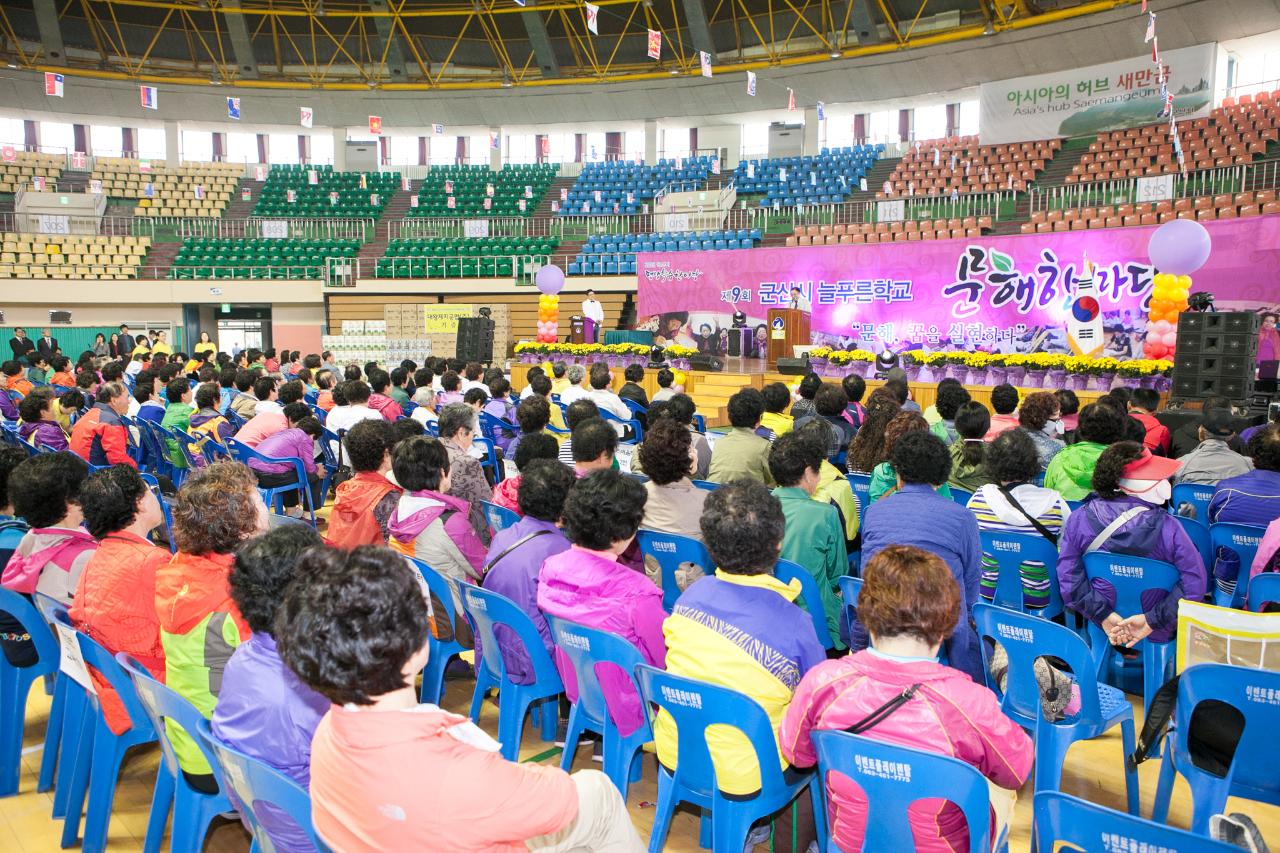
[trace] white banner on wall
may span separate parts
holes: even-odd
[[[887,222],[900,221],[905,219],[905,199],[896,199],[894,200],[877,201],[876,222]]]
[[[1088,135],[1160,122],[1164,103],[1156,67],[1148,53],[1134,58],[1071,70],[986,83],[981,86],[979,123],[981,143],[986,145]],[[1174,109],[1178,120],[1208,116],[1212,106],[1217,49],[1215,42],[1161,53],[1161,60],[1168,70],[1167,90],[1174,95]]]
[[[261,234],[262,238],[283,239],[289,238],[289,225],[287,220],[263,220],[261,223]]]
[[[41,233],[65,235],[70,234],[69,216],[56,214],[39,214],[38,223],[38,229]]]
[[[1137,199],[1139,203],[1174,199],[1174,174],[1138,178],[1136,183]]]
[[[468,238],[484,238],[489,236],[489,220],[485,219],[475,219],[471,220],[464,220],[464,236]]]

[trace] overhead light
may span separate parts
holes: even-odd
[[[983,36],[991,36],[996,34],[996,30],[992,22],[989,19],[983,31]]]
[[[209,84],[214,86],[218,86],[222,85],[222,81],[217,78],[212,78],[209,80]]]
[[[838,50],[834,50],[829,54],[831,59],[839,59],[842,55],[841,51]]]
[[[16,63],[11,62],[6,65],[10,69],[15,69],[18,67]]]
[[[669,75],[676,76],[680,75],[681,71],[678,67],[674,67],[669,70]]]

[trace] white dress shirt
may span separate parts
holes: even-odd
[[[603,325],[604,319],[604,314],[602,305],[598,300],[592,299],[583,300],[582,307],[582,315],[591,319],[598,325]]]

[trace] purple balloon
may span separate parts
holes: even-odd
[[[565,275],[562,269],[554,265],[547,265],[540,268],[535,275],[535,283],[538,290],[542,293],[548,295],[556,295],[561,291],[564,285]]]
[[[1151,261],[1160,272],[1176,275],[1189,275],[1202,267],[1209,257],[1211,249],[1211,238],[1204,226],[1195,220],[1173,219],[1159,226],[1149,240],[1148,253]]]

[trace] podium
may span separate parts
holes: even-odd
[[[570,343],[587,344],[598,342],[598,335],[599,327],[592,319],[581,315],[572,315],[570,323]]]
[[[793,346],[806,346],[810,344],[810,316],[805,311],[789,308],[771,308],[768,313],[768,364],[770,368],[776,368],[779,357],[788,358],[793,357]]]

